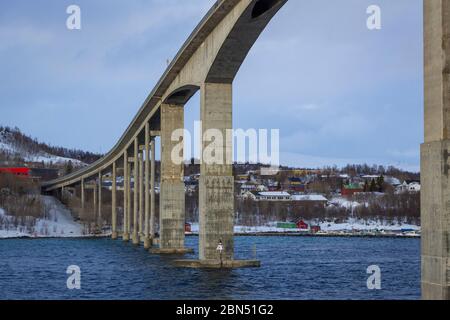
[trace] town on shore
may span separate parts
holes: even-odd
[[[364,164],[318,168],[297,168],[282,166],[273,170],[262,164],[234,163],[233,168],[235,183],[235,233],[239,235],[372,236],[420,237],[420,173],[410,172],[398,168]],[[103,235],[110,233],[111,215],[103,215],[103,225],[99,226],[93,221],[93,196],[88,192],[86,196],[87,205],[82,212],[80,206],[80,190],[67,190],[60,202],[52,197],[42,196],[39,187],[40,182],[50,180],[79,169],[97,160],[102,155],[52,147],[34,140],[15,129],[0,127],[0,238],[21,237],[57,237]],[[187,234],[198,234],[198,192],[200,166],[192,159],[185,167],[186,221],[185,228]],[[103,190],[104,212],[110,212],[110,191],[112,184],[111,177],[105,176],[102,182]],[[159,186],[157,182],[156,187],[156,212],[159,212]],[[123,181],[119,174],[117,185],[119,190],[123,190]],[[159,179],[160,163],[156,162],[156,181]],[[118,207],[119,222],[124,208]],[[121,191],[117,202],[121,203]]]

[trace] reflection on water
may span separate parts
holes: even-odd
[[[151,255],[141,247],[135,247],[128,243],[106,239],[93,240],[69,239],[11,240],[0,241],[0,299],[418,299],[420,295],[420,240],[415,239],[271,237],[236,237],[236,258],[253,258],[255,245],[257,249],[257,256],[262,262],[261,268],[251,269],[217,270],[176,268],[171,261],[180,257]],[[368,290],[366,284],[367,279],[366,268],[374,264],[379,265],[382,273],[382,290]],[[81,290],[68,290],[66,286],[67,275],[66,270],[69,265],[78,265],[81,269]],[[197,249],[197,237],[187,237],[187,246]],[[196,258],[191,253],[184,258]]]

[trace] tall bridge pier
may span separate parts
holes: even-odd
[[[201,167],[199,190],[199,260],[217,260],[218,255],[217,248],[219,241],[223,243],[224,250],[222,254],[224,260],[233,260],[234,254],[233,232],[234,220],[234,179],[232,169],[232,141],[228,133],[232,128],[232,84],[226,83],[206,83],[201,86],[201,117],[204,155]],[[208,132],[219,133],[223,137],[222,141],[211,141]],[[212,155],[208,152],[208,148],[214,149],[217,154]]]
[[[450,2],[446,0],[424,0],[424,23],[425,75],[425,141],[421,148],[421,218],[422,230],[421,235],[422,257],[422,298],[427,299],[450,299],[450,165],[449,161],[450,141]]]
[[[184,231],[185,219],[185,196],[184,173],[183,142],[183,138],[177,141],[172,138],[172,134],[178,130],[184,130],[184,106],[182,105],[163,103],[160,108],[161,118],[161,157],[160,192],[160,228],[159,249],[154,249],[150,252],[157,253],[178,254],[194,251],[184,247],[185,229]]]

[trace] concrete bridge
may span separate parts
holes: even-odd
[[[144,246],[157,254],[179,254],[189,252],[184,243],[185,210],[184,165],[173,161],[171,154],[178,141],[172,141],[172,134],[175,130],[184,128],[184,105],[199,89],[201,94],[201,108],[202,136],[209,129],[219,130],[225,138],[227,130],[232,129],[232,83],[240,67],[251,48],[268,23],[287,0],[220,0],[215,3],[184,44],[117,143],[108,154],[93,164],[74,173],[44,184],[43,188],[47,193],[81,185],[81,207],[85,206],[86,183],[93,184],[94,200],[98,222],[102,224],[102,179],[105,174],[110,174],[112,178],[112,238],[117,239],[120,235],[124,241],[132,240],[133,244],[140,245],[143,236]],[[230,142],[218,145],[214,140],[215,148],[222,148],[220,153],[224,158],[222,162],[212,163],[202,162],[199,191],[199,261],[180,261],[179,265],[206,267],[234,267],[259,266],[259,261],[235,261],[234,256],[233,229],[234,213],[234,179],[232,173],[232,162],[226,161],[232,152]],[[159,248],[151,248],[155,240],[155,137],[160,137],[161,147]],[[116,180],[118,171],[122,173],[124,182],[122,207],[124,211],[122,230],[118,230],[117,211],[117,185]],[[217,246],[221,240],[223,247],[220,261]],[[131,192],[131,178],[134,182],[134,192]],[[203,147],[210,145],[202,141]]]
[[[220,0],[215,3],[190,36],[146,100],[121,138],[109,153],[89,167],[43,185],[45,191],[57,191],[77,185],[81,185],[81,207],[85,205],[86,181],[92,181],[98,217],[101,217],[102,177],[109,172],[112,177],[112,238],[117,239],[120,235],[124,241],[132,240],[135,245],[140,244],[141,229],[145,248],[152,248],[155,238],[155,137],[161,137],[161,159],[159,247],[150,249],[156,253],[184,253],[190,250],[184,247],[184,199],[183,166],[172,161],[171,151],[177,142],[172,142],[171,135],[174,130],[183,128],[183,106],[199,89],[201,93],[201,109],[202,133],[211,128],[224,132],[232,127],[232,83],[249,50],[272,18],[287,0]],[[450,143],[450,0],[425,0],[424,6],[425,88],[425,142],[421,148],[422,201],[422,294],[424,299],[450,299],[450,267],[450,180],[448,163]],[[216,246],[221,239],[224,246],[222,266],[226,267],[259,266],[259,261],[234,261],[233,226],[233,179],[231,162],[222,164],[201,164],[200,203],[199,261],[179,260],[181,266],[214,267],[220,266]],[[123,172],[124,186],[122,230],[118,230],[116,191],[116,179],[119,168]],[[225,157],[232,151],[224,145],[221,153]],[[130,178],[136,181],[132,200]]]

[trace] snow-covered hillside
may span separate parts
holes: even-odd
[[[50,154],[41,150],[33,150],[33,148],[28,148],[22,145],[18,142],[14,140],[8,132],[0,131],[0,152],[4,153],[12,157],[17,157],[22,159],[26,162],[43,162],[46,164],[54,163],[52,164],[63,164],[67,162],[71,161],[74,166],[81,166],[86,164],[78,160],[70,158],[62,157]]]
[[[23,226],[19,226],[16,228],[9,228],[7,231],[0,223],[0,238],[29,237],[79,237],[83,235],[84,226],[74,220],[69,210],[64,207],[59,201],[52,197],[46,196],[42,196],[43,200],[49,211],[49,217],[46,219],[37,219],[33,230],[28,230]],[[0,216],[4,219],[12,219],[13,217],[7,215],[7,214],[4,210],[0,208]]]

